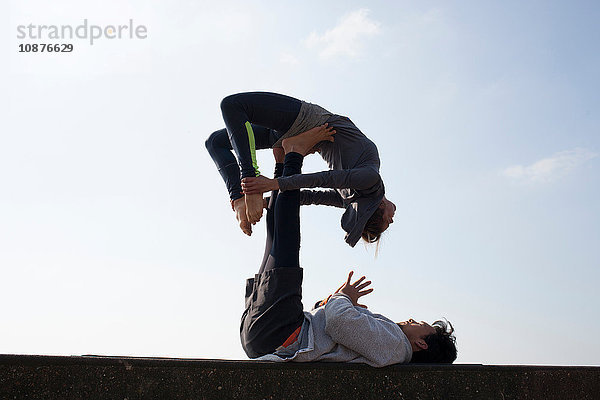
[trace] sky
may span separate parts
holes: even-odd
[[[600,5],[593,1],[421,1],[301,1],[149,1],[11,0],[1,5],[3,62],[0,67],[0,275],[0,353],[64,355],[92,354],[227,359],[247,359],[238,341],[245,280],[257,271],[264,251],[264,220],[248,238],[239,231],[222,181],[203,144],[211,132],[224,127],[218,103],[228,94],[257,90],[284,93],[347,116],[378,145],[387,197],[398,206],[393,226],[384,234],[377,256],[373,246],[347,247],[340,224],[341,210],[315,206],[303,208],[301,263],[305,270],[303,293],[307,307],[336,290],[351,269],[373,281],[374,292],[362,300],[371,309],[397,321],[449,319],[455,327],[459,363],[509,364],[600,365],[598,281],[600,276],[600,55],[595,44],[600,42]],[[147,37],[99,38],[91,44],[89,38],[18,38],[19,25],[82,25],[86,19],[89,25],[144,25]],[[73,44],[71,53],[19,52],[20,44]],[[328,168],[317,155],[305,159],[305,173]],[[260,169],[270,176],[273,155],[264,150],[258,154]]]

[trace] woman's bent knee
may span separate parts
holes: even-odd
[[[211,155],[213,151],[217,148],[223,147],[221,144],[224,135],[228,140],[227,132],[226,129],[222,129],[212,133],[206,140],[205,143],[206,148]]]
[[[221,110],[223,111],[230,110],[238,106],[238,99],[239,95],[238,94],[234,94],[226,97],[221,101],[220,106]]]

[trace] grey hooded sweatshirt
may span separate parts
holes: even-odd
[[[335,127],[336,132],[334,142],[323,142],[320,151],[321,156],[328,164],[330,170],[316,173],[302,174],[277,178],[281,191],[305,188],[332,188],[327,191],[303,191],[301,199],[302,204],[317,204],[334,206],[347,209],[341,218],[341,226],[346,232],[345,241],[352,247],[356,246],[367,221],[379,206],[385,194],[383,182],[379,174],[380,160],[376,145],[370,140],[346,117],[334,114],[314,104],[302,102],[300,111],[293,125],[274,146],[278,146],[283,138],[293,136],[327,122],[331,126]]]
[[[256,359],[263,361],[280,361],[308,362],[317,361],[359,363],[363,363],[376,367],[380,367],[400,363],[408,363],[412,357],[412,350],[409,340],[398,325],[389,319],[379,314],[375,314],[363,308],[354,306],[349,298],[345,294],[337,293],[330,298],[326,305],[315,309],[310,312],[304,312],[305,318],[297,341],[286,348],[280,347],[274,353],[265,355]]]

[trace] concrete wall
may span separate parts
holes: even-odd
[[[106,357],[59,357],[0,355],[0,399],[128,399],[342,399],[346,400],[359,399],[497,399],[501,400],[550,399],[600,399],[600,367],[485,366],[481,365],[400,365],[379,369],[362,365],[319,363],[302,364],[296,363],[280,364],[238,361]]]

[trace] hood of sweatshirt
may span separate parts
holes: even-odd
[[[361,190],[360,195],[352,201],[347,207],[341,219],[341,227],[346,232],[345,241],[353,248],[360,239],[365,226],[368,220],[373,214],[379,206],[384,197],[385,192],[385,188],[382,180],[380,179],[378,184],[373,186],[369,191]]]

